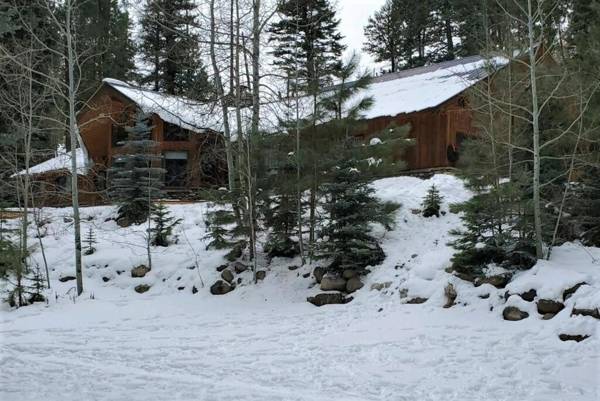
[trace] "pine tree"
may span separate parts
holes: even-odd
[[[40,268],[36,265],[31,274],[29,278],[29,285],[25,288],[25,293],[29,296],[28,301],[31,304],[38,302],[45,302],[46,298],[43,293],[45,286],[44,282],[45,280]]]
[[[164,203],[159,203],[152,208],[151,219],[154,224],[154,226],[150,228],[151,238],[151,245],[166,247],[170,244],[170,237],[174,228],[183,221],[180,219],[176,219],[170,215],[170,212]]]
[[[283,71],[288,78],[288,86],[296,85],[295,78],[297,73],[299,79],[298,88],[291,88],[292,93],[296,93],[304,91],[311,94],[317,93],[319,89],[331,83],[331,75],[338,69],[340,60],[344,47],[341,43],[342,35],[338,32],[339,20],[335,15],[335,11],[329,0],[285,0],[278,3],[278,10],[281,18],[269,27],[270,36],[269,41],[273,48],[274,65]]]
[[[123,153],[115,156],[110,173],[111,177],[109,191],[113,199],[119,205],[117,221],[122,225],[139,224],[147,220],[151,210],[151,200],[161,196],[162,178],[164,170],[158,167],[161,157],[155,153],[156,142],[152,140],[152,129],[150,125],[151,117],[140,112],[136,116],[135,126],[126,128],[129,137],[123,144]]]
[[[86,60],[81,71],[81,80],[79,97],[80,101],[86,101],[98,87],[103,78],[109,77],[124,80],[133,80],[135,70],[134,59],[136,50],[131,37],[131,23],[127,7],[118,0],[87,0],[76,4],[76,10],[74,22],[77,45],[93,56]]]
[[[319,233],[318,256],[332,261],[327,270],[340,273],[347,269],[362,272],[367,266],[380,264],[384,260],[385,255],[376,238],[371,235],[371,224],[377,222],[390,229],[393,223],[392,215],[397,205],[381,203],[374,195],[375,191],[363,177],[356,161],[350,160],[333,168],[328,181],[320,187],[320,194],[323,200],[321,205],[326,214],[325,221]]]
[[[93,246],[97,243],[96,236],[91,225],[89,225],[87,233],[84,242],[86,245],[86,249],[84,253],[84,255],[92,255],[96,250],[97,249]]]
[[[195,99],[205,99],[210,97],[211,90],[208,81],[208,76],[199,53],[199,36],[197,32],[197,17],[196,13],[197,5],[191,0],[149,0],[143,9],[140,23],[142,28],[140,48],[141,59],[151,67],[151,72],[142,78],[142,83],[151,83],[154,90],[176,95],[181,95]]]
[[[439,217],[440,215],[441,201],[442,203],[443,198],[433,183],[422,202],[422,212],[423,216],[427,218],[434,216]]]

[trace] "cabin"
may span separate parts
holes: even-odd
[[[141,111],[152,116],[152,139],[158,142],[157,153],[161,155],[165,190],[170,197],[181,199],[194,199],[200,189],[227,185],[227,174],[222,133],[223,120],[221,111],[216,102],[201,103],[180,97],[163,94],[112,79],[106,79],[78,116],[81,149],[77,149],[78,166],[82,166],[78,180],[81,203],[87,205],[102,204],[110,201],[107,191],[108,173],[114,157],[123,152],[121,141],[127,137],[126,127],[132,124],[136,112]],[[367,143],[390,124],[409,125],[413,145],[396,157],[404,159],[405,169],[399,173],[420,173],[453,168],[460,157],[460,147],[463,140],[477,132],[473,124],[473,112],[469,108],[467,91],[508,63],[502,57],[488,58],[473,56],[374,77],[371,86],[360,95],[373,97],[373,106],[363,116],[365,128],[355,139]],[[38,204],[51,205],[63,205],[68,203],[70,194],[69,177],[70,154],[58,151],[56,157],[29,169],[39,196]],[[280,122],[290,115],[296,116],[296,103],[278,100],[261,105],[260,127],[265,132],[281,131]],[[307,117],[312,110],[311,99],[302,98],[298,112],[299,117]]]
[[[86,205],[104,204],[110,202],[107,186],[110,168],[115,157],[123,153],[123,142],[127,137],[126,127],[133,125],[136,114],[142,112],[151,116],[152,138],[159,145],[152,151],[161,156],[163,172],[164,190],[167,196],[182,199],[193,199],[200,189],[226,185],[227,174],[222,137],[220,131],[218,114],[213,106],[180,97],[163,94],[130,85],[124,82],[112,79],[104,79],[102,84],[77,116],[80,147],[76,151],[78,170],[78,183],[81,204]],[[59,148],[53,158],[30,168],[36,202],[48,206],[58,206],[70,203],[70,173],[71,153]],[[25,174],[23,170],[15,175]]]

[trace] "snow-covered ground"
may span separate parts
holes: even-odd
[[[564,289],[580,282],[587,282],[565,304],[565,308],[551,320],[543,320],[532,305],[513,295],[506,301],[530,312],[530,318],[515,322],[503,321],[504,291],[485,284],[477,288],[444,272],[451,256],[449,229],[460,227],[459,217],[449,212],[439,218],[425,219],[413,213],[430,184],[435,183],[448,203],[463,201],[470,196],[457,178],[440,174],[427,181],[408,177],[384,179],[374,183],[381,198],[402,203],[397,228],[391,232],[376,231],[388,256],[383,265],[374,268],[351,303],[317,308],[306,302],[306,297],[318,292],[312,277],[303,278],[312,268],[287,269],[298,261],[274,260],[268,267],[265,281],[249,285],[250,273],[242,273],[243,284],[225,296],[210,296],[208,288],[218,277],[215,267],[224,262],[221,251],[205,251],[203,242],[205,205],[172,205],[172,212],[185,220],[176,230],[178,244],[153,250],[153,270],[143,278],[131,278],[130,269],[146,261],[141,227],[120,228],[112,221],[104,221],[115,213],[110,207],[85,208],[84,232],[90,224],[98,238],[96,254],[84,257],[84,297],[71,301],[73,281],[59,282],[59,278],[72,274],[72,231],[68,209],[45,209],[44,239],[53,286],[49,303],[11,310],[4,304],[0,313],[0,400],[131,400],[537,400],[594,401],[600,399],[600,344],[597,319],[587,316],[571,316],[571,309],[600,307],[600,250],[569,243],[555,249],[552,259],[518,275],[508,288],[513,294],[536,287],[539,297],[559,299]],[[458,292],[457,305],[444,310],[444,287],[451,281]],[[582,342],[558,340],[558,334],[592,334]],[[148,292],[139,295],[133,288],[142,283],[152,286]],[[424,304],[405,304],[412,297],[429,298]],[[41,263],[41,255],[37,248],[32,256]],[[379,292],[370,287],[386,284]]]

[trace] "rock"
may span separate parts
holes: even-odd
[[[411,257],[411,259],[414,259],[418,257],[418,254],[412,254]]]
[[[241,284],[242,282],[242,277],[238,277],[236,281],[238,283],[236,284]]]
[[[326,291],[333,291],[331,290],[340,291],[346,291],[346,280],[343,278],[334,276],[326,275],[321,278],[320,286],[321,290]]]
[[[103,282],[107,282],[110,281],[110,278],[105,276],[103,277],[102,278]]]
[[[76,280],[76,277],[74,276],[63,276],[59,278],[60,283],[61,282],[65,282],[69,281]]]
[[[292,265],[287,267],[289,268],[288,269],[291,271],[297,270],[300,267],[296,265]]]
[[[194,270],[196,267],[197,266],[191,265],[186,267],[188,268],[186,269],[190,270]]]
[[[185,286],[181,286],[177,288],[180,292],[181,291],[185,289]]]
[[[221,265],[216,268],[217,272],[221,272],[225,270],[228,266],[227,264],[222,264],[224,265]]]
[[[227,282],[230,283],[234,280],[234,276],[232,272],[229,270],[223,270],[221,274],[221,278]]]
[[[588,284],[584,282],[581,282],[570,288],[566,289],[563,293],[563,301],[565,301],[569,298],[582,286]]]
[[[544,299],[540,299],[537,303],[537,307],[538,313],[543,314],[551,313],[555,314],[561,311],[564,307],[564,305],[560,302],[552,300]]]
[[[348,280],[354,277],[358,276],[358,272],[354,270],[348,269],[347,269],[343,271],[342,276],[344,279]]]
[[[500,289],[505,287],[510,281],[512,277],[512,273],[505,273],[486,277],[478,278],[475,281],[475,286],[477,287],[483,284],[489,284],[495,287]]]
[[[118,219],[117,218],[116,222],[118,226],[123,228],[125,227],[129,227],[132,223],[129,219],[125,217],[122,217]]]
[[[135,278],[140,278],[145,276],[150,270],[150,268],[142,264],[136,267],[131,270],[131,276]]]
[[[137,292],[141,294],[146,292],[151,288],[149,285],[145,284],[141,284],[139,285],[138,285],[133,289]]]
[[[259,270],[257,271],[256,272],[256,280],[264,280],[266,276],[266,271],[264,270]]]
[[[306,273],[302,275],[303,278],[307,278],[310,277],[310,273]]]
[[[352,277],[347,281],[346,286],[346,290],[349,294],[350,293],[354,292],[363,287],[364,285],[358,277]]]
[[[531,289],[519,295],[524,300],[528,302],[530,302],[534,301],[534,300],[537,295],[537,291],[535,289]]]
[[[192,294],[194,294],[198,293],[198,290],[196,286],[193,286],[192,289]]]
[[[343,294],[339,293],[320,293],[315,296],[307,298],[307,301],[318,307],[325,305],[332,304],[344,304],[350,302],[352,299],[352,297],[346,298]]]
[[[225,257],[228,261],[233,262],[237,259],[241,257],[243,253],[243,249],[245,248],[245,243],[237,243],[225,256]]]
[[[548,313],[543,315],[542,320],[550,320],[555,316],[557,315],[553,313]]]
[[[389,288],[391,286],[392,282],[390,281],[382,283],[373,283],[370,288],[370,290],[375,290],[380,291],[385,288]]]
[[[528,313],[520,310],[516,307],[512,306],[507,306],[503,311],[503,317],[505,320],[512,321],[518,321],[526,318],[530,315]]]
[[[445,306],[444,304],[444,308],[449,308],[453,306],[457,297],[457,293],[453,285],[453,284],[450,283],[445,287],[444,292],[447,300]]]
[[[249,269],[248,268],[248,267],[242,263],[238,261],[231,263],[230,266],[234,269],[237,274],[239,274]]]
[[[485,294],[480,294],[478,297],[481,299],[487,299],[491,296],[490,295],[489,293]]]
[[[227,283],[222,280],[218,280],[210,287],[210,291],[212,295],[223,295],[228,293],[232,291],[233,289],[234,288]]]
[[[46,299],[43,294],[35,293],[33,294],[31,294],[31,295],[28,300],[29,300],[29,303],[34,304],[32,303],[41,302],[45,302],[46,300]]]
[[[63,220],[64,223],[69,223],[73,222],[73,218],[69,217],[64,217]]]
[[[564,334],[560,334],[559,337],[560,340],[565,341],[573,341],[580,342],[590,337],[589,335],[578,335]]]
[[[424,303],[429,299],[421,297],[420,297],[416,297],[411,299],[405,302],[408,304],[420,304]]]
[[[574,307],[571,315],[576,315],[589,316],[598,319],[600,319],[600,309],[584,309],[576,308]]]
[[[313,274],[317,283],[321,283],[321,281],[323,277],[326,272],[325,269],[319,266],[318,266],[313,270]]]

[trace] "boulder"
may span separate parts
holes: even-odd
[[[228,261],[232,262],[241,257],[243,253],[243,249],[245,248],[245,244],[239,243],[238,242],[225,256],[225,257]]]
[[[580,342],[590,337],[589,335],[580,335],[564,334],[560,334],[559,337],[560,340],[565,341],[573,341]]]
[[[486,277],[477,278],[475,281],[475,286],[479,286],[483,284],[489,284],[495,287],[500,289],[505,287],[510,281],[512,277],[512,273],[504,273],[500,274]]]
[[[221,272],[225,270],[228,266],[227,264],[222,264],[224,265],[221,265],[216,268],[217,272]]]
[[[537,291],[535,289],[531,289],[521,294],[519,294],[522,299],[528,302],[530,302],[534,301],[534,300],[537,295]]]
[[[192,289],[192,294],[194,294],[198,293],[198,290],[196,286],[193,286]]]
[[[542,320],[550,320],[555,316],[557,315],[553,313],[548,313],[543,315]]]
[[[301,266],[295,265],[290,265],[292,266],[288,266],[288,270],[292,271],[296,270]]]
[[[344,279],[348,280],[359,275],[357,271],[355,270],[349,269],[347,269],[343,271],[342,276]]]
[[[136,267],[131,270],[131,277],[136,278],[140,278],[145,276],[150,270],[150,268],[142,264]]]
[[[375,290],[380,291],[385,288],[389,288],[391,286],[392,282],[390,281],[386,282],[380,283],[373,283],[370,288],[370,290]]]
[[[530,315],[526,312],[522,311],[516,307],[512,306],[507,306],[503,311],[503,317],[505,320],[512,321],[518,321],[526,318]]]
[[[102,277],[103,282],[106,282],[110,281],[110,278],[105,276]]]
[[[310,277],[310,273],[306,273],[302,275],[303,278],[307,278]]]
[[[445,288],[444,290],[446,298],[446,303],[443,308],[449,308],[453,306],[457,297],[457,293],[455,288],[454,288],[453,284],[449,283]]]
[[[543,315],[549,313],[555,314],[561,311],[565,307],[562,303],[557,301],[545,299],[540,299],[537,303],[537,309],[539,313]]]
[[[566,289],[563,293],[563,301],[565,301],[569,298],[582,286],[588,284],[584,282],[581,282],[570,288]]]
[[[257,271],[256,272],[256,280],[264,280],[266,276],[266,271],[264,270],[259,270]]]
[[[227,283],[222,280],[217,280],[210,288],[210,293],[213,295],[224,295],[233,290],[233,287],[231,286]]]
[[[588,309],[578,308],[574,307],[572,311],[572,315],[576,315],[589,316],[598,319],[600,319],[600,309]]]
[[[65,282],[69,281],[76,280],[76,278],[77,277],[68,275],[69,276],[63,276],[59,278],[60,283],[61,282]]]
[[[354,292],[363,287],[364,285],[358,277],[351,277],[346,283],[346,290],[349,294],[350,293]]]
[[[137,293],[144,293],[148,291],[151,287],[149,285],[145,284],[139,284],[141,285],[137,285],[134,289]]]
[[[416,297],[411,299],[405,302],[408,304],[420,304],[424,303],[429,299],[421,297],[420,297]]]
[[[230,265],[235,271],[238,275],[239,274],[247,270],[248,270],[248,266],[247,266],[242,263],[238,261],[231,263]]]
[[[346,280],[343,278],[334,276],[326,275],[321,278],[320,286],[321,290],[326,291],[346,291]]]
[[[321,281],[326,272],[327,271],[323,268],[319,266],[318,266],[313,270],[313,274],[317,283],[321,283]]]
[[[221,274],[221,278],[227,282],[227,283],[231,283],[234,279],[234,277],[233,273],[229,270],[223,270]]]
[[[352,299],[352,297],[346,298],[343,294],[339,293],[320,293],[315,296],[307,298],[307,301],[318,307],[325,305],[332,304],[344,304],[350,302]]]

